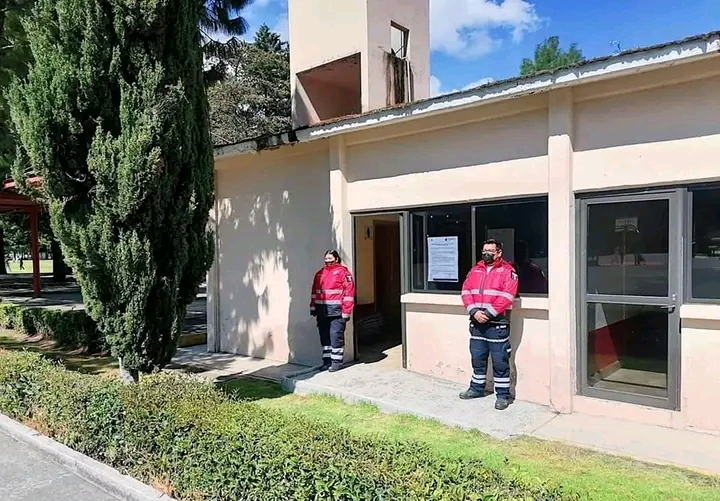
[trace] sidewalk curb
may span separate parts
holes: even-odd
[[[48,456],[57,463],[63,466],[123,501],[174,501],[172,498],[129,476],[122,474],[117,470],[77,452],[0,413],[0,431],[14,439]]]

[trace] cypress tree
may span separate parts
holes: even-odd
[[[19,143],[14,175],[31,172],[42,177],[43,197],[49,205],[52,228],[80,285],[87,310],[109,341],[113,354],[119,358],[123,381],[135,381],[139,372],[150,372],[167,364],[174,355],[188,304],[193,301],[212,261],[213,245],[207,222],[213,199],[213,153],[209,132],[207,99],[203,82],[201,40],[198,28],[200,9],[197,0],[38,0],[32,16],[26,18],[26,29],[34,61],[25,80],[13,83],[8,96]]]

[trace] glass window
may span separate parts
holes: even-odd
[[[594,294],[667,297],[669,288],[669,201],[665,199],[624,202],[610,202],[589,205],[587,227],[587,293]]]
[[[712,189],[705,189],[694,191],[692,199],[692,249],[691,272],[691,298],[720,300],[720,186]]]
[[[514,264],[519,277],[518,294],[548,294],[547,272],[548,266],[548,203],[546,199],[524,202],[500,203],[475,207],[476,233],[476,252],[475,261],[479,260],[483,242],[487,239],[494,238],[503,244],[503,258]]]
[[[471,206],[433,208],[412,215],[413,236],[412,241],[412,282],[414,290],[441,291],[460,291],[462,283],[473,264],[472,249]],[[421,230],[422,217],[424,217],[424,231]]]
[[[408,54],[408,50],[409,30],[395,23],[391,23],[391,50],[394,55],[400,58],[407,58]]]
[[[662,306],[592,303],[587,303],[587,365],[586,382],[589,387],[660,397],[668,397],[668,313]]]

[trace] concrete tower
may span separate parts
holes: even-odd
[[[289,30],[293,126],[301,127],[340,117],[362,113],[429,97],[430,84],[429,61],[429,0],[289,0]]]

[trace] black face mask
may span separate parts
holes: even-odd
[[[495,261],[495,257],[494,254],[485,252],[483,253],[482,254],[482,258],[483,262],[487,264],[491,264]]]

